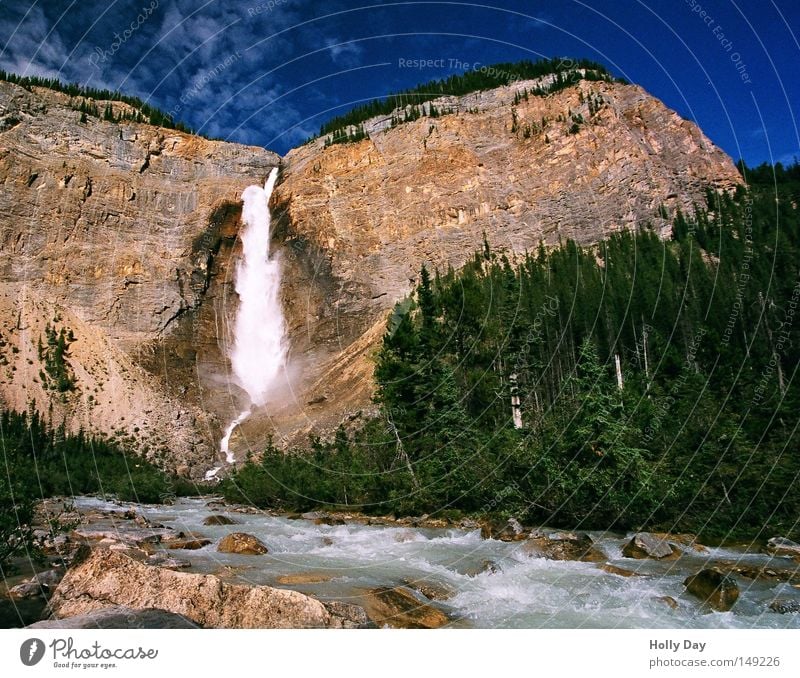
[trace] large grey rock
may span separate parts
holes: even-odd
[[[54,590],[65,574],[63,569],[54,568],[50,570],[44,571],[36,574],[27,580],[9,589],[8,593],[10,598],[21,599],[36,596],[46,596],[53,590]]]
[[[625,557],[640,559],[650,558],[655,559],[664,559],[676,557],[680,555],[680,550],[669,542],[664,536],[641,532],[636,534],[632,538],[623,548],[622,552]]]
[[[35,580],[29,580],[20,583],[12,587],[8,591],[8,596],[12,599],[19,600],[44,595],[42,588]]]
[[[73,531],[74,535],[90,542],[103,542],[107,543],[118,542],[126,545],[139,547],[158,544],[163,541],[179,539],[179,533],[171,528],[143,528],[131,522],[121,522],[113,528],[101,527],[100,528],[88,527],[77,528]]]
[[[800,544],[797,543],[785,537],[774,537],[769,539],[766,546],[766,550],[770,555],[781,556],[800,557]]]
[[[345,617],[329,609],[319,600],[298,592],[263,586],[250,586],[227,583],[215,576],[174,571],[141,563],[122,553],[108,550],[95,550],[89,557],[67,573],[49,602],[55,619],[61,619],[82,615],[112,606],[122,606],[140,610],[154,607],[183,616],[204,627],[211,628],[349,628],[359,625],[352,621],[352,610]]]

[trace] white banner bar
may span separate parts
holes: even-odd
[[[617,678],[667,675],[680,676],[800,676],[800,632],[779,630],[476,630],[402,631],[396,630],[314,631],[200,630],[67,631],[14,629],[0,632],[0,654],[3,676],[98,675],[139,678],[146,676],[226,676],[240,675],[323,676],[327,678],[383,678],[442,675],[452,676],[543,675],[565,676],[591,674],[608,669]]]

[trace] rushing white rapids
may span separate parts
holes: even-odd
[[[228,447],[232,433],[252,412],[254,408],[264,406],[268,401],[273,388],[286,363],[285,323],[280,300],[280,266],[278,261],[270,256],[271,220],[269,202],[278,174],[278,168],[273,168],[263,188],[255,185],[247,187],[242,195],[243,203],[242,217],[245,227],[241,236],[243,248],[242,257],[237,266],[235,288],[240,301],[235,323],[233,347],[230,356],[233,375],[236,383],[247,393],[250,403],[227,427],[220,444],[220,451],[225,454],[227,463],[233,463],[234,459]],[[206,473],[206,479],[215,478],[220,466]]]

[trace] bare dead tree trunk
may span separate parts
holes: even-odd
[[[512,417],[514,428],[518,429],[522,428],[523,424],[520,397],[518,387],[518,376],[516,373],[512,373],[509,378],[510,385]]]
[[[390,429],[395,436],[397,453],[396,459],[401,460],[405,465],[411,477],[413,485],[417,489],[419,489],[419,483],[414,472],[408,456],[405,450],[398,432],[390,414],[386,411],[386,418]]]
[[[759,298],[762,308],[762,316],[768,336],[773,358],[776,364],[776,368],[777,372],[779,389],[781,396],[785,396],[785,385],[784,376],[779,355],[778,354],[773,341],[773,335],[769,323],[769,319],[766,313],[767,302],[759,291]],[[771,308],[774,304],[770,301],[769,305]]]

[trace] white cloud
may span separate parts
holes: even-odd
[[[24,17],[20,15],[15,18],[7,17],[0,20],[0,34],[9,36],[8,41],[2,45],[2,56],[0,56],[0,66],[5,70],[27,75],[33,75],[47,77],[57,77],[60,70],[68,65],[68,51],[58,35],[54,32],[47,37],[51,27],[40,7],[34,7]]]
[[[358,63],[363,52],[363,48],[359,43],[344,41],[334,38],[327,38],[324,45],[329,49],[332,60],[336,63],[350,66]]]

